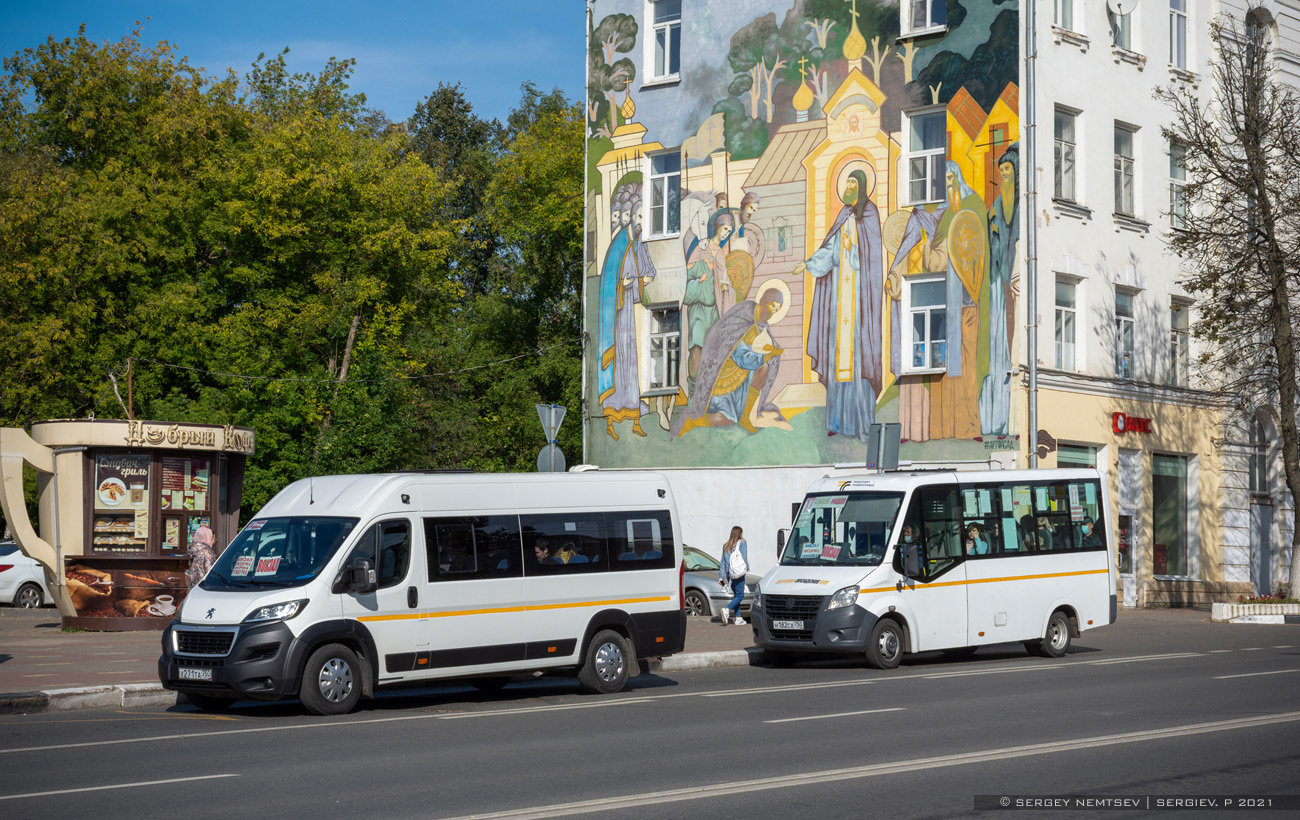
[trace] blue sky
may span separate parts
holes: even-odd
[[[242,74],[261,51],[271,56],[288,46],[291,70],[317,72],[330,56],[358,59],[351,88],[366,94],[369,106],[381,109],[392,119],[405,119],[439,83],[460,83],[479,117],[504,119],[519,99],[519,85],[529,80],[546,92],[557,86],[572,99],[582,98],[585,25],[583,0],[427,0],[423,2],[303,0],[189,0],[0,0],[0,55],[7,57],[52,35],[59,39],[74,36],[80,23],[87,23],[87,37],[98,42],[121,39],[141,20],[145,43],[168,40],[195,65],[217,74],[231,66]]]

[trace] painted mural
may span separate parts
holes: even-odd
[[[935,13],[946,28],[901,40],[899,5],[861,0],[681,0],[679,56],[662,47],[674,35],[643,0],[596,0],[589,24],[586,348],[588,459],[602,465],[640,466],[861,462],[871,423],[900,422],[905,460],[985,459],[991,450],[1018,450],[1012,415],[1010,369],[1017,338],[1019,213],[1018,8],[1015,2],[952,0]],[[639,75],[675,69],[668,81]]]

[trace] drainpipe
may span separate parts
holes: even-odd
[[[1036,60],[1037,56],[1036,19],[1036,0],[1026,0],[1027,45],[1026,50],[1026,139],[1025,164],[1029,173],[1020,175],[1026,179],[1026,254],[1027,348],[1029,375],[1028,401],[1029,469],[1037,468],[1038,413],[1037,408],[1037,332],[1038,328],[1037,294],[1036,143],[1037,118],[1036,111]]]
[[[590,102],[589,82],[587,77],[590,43],[594,11],[593,6],[594,0],[586,0],[584,67],[584,102],[582,114],[584,151],[583,156],[583,187],[582,198],[583,220],[583,253],[580,262],[580,293],[581,393],[579,406],[582,436],[581,464],[589,464],[588,453],[589,423],[587,408],[588,363],[586,354],[588,345],[588,338],[585,325],[587,315],[587,295],[586,244],[589,240],[589,197],[588,114]]]

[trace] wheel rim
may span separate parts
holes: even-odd
[[[351,693],[353,686],[353,675],[349,664],[341,658],[331,658],[321,668],[318,683],[321,694],[331,703],[339,703],[345,700]]]
[[[614,642],[606,642],[601,645],[597,651],[594,666],[597,676],[606,683],[612,683],[619,679],[624,670],[625,659],[622,648]]]
[[[1052,648],[1058,651],[1064,649],[1067,633],[1059,619],[1053,619],[1049,625],[1048,634],[1048,641]]]
[[[881,657],[887,661],[891,661],[898,655],[900,647],[899,637],[895,630],[891,629],[885,629],[880,636],[878,646]]]
[[[18,606],[22,608],[35,608],[39,606],[40,602],[40,593],[32,588],[28,587],[20,590],[18,601]]]
[[[696,594],[692,593],[688,593],[685,601],[687,614],[691,616],[703,616],[705,613],[704,601]]]

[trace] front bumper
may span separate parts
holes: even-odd
[[[827,610],[830,596],[781,596],[764,594],[761,605],[753,607],[750,620],[756,644],[759,648],[790,652],[857,654],[864,652],[872,629],[878,619],[876,615],[858,605]],[[800,621],[804,628],[800,630],[774,629],[774,621]]]
[[[159,678],[163,688],[217,697],[271,699],[297,695],[300,684],[301,657],[303,646],[284,621],[249,626],[200,627],[173,622],[163,633],[163,652],[158,662]],[[209,673],[210,679],[182,678],[185,674],[205,676]]]

